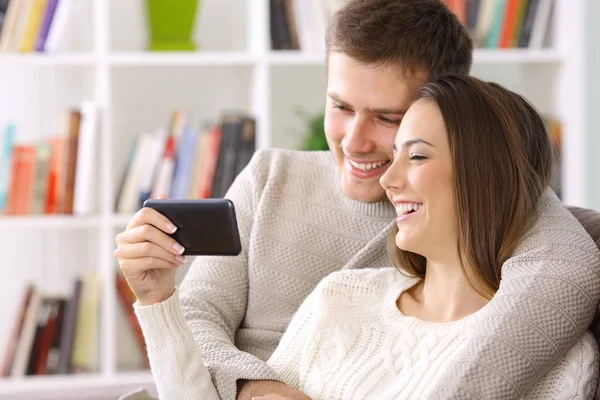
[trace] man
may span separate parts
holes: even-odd
[[[358,0],[349,2],[330,22],[326,38],[328,77],[325,128],[330,151],[310,153],[281,150],[259,151],[226,194],[235,204],[244,252],[239,257],[204,257],[196,259],[177,292],[186,318],[221,398],[247,400],[270,392],[298,400],[308,397],[283,385],[265,362],[273,352],[297,308],[323,277],[342,268],[389,267],[385,244],[397,212],[385,198],[379,179],[390,165],[392,144],[401,119],[420,85],[446,73],[469,73],[472,60],[472,43],[466,31],[440,0]],[[538,324],[534,327],[524,325],[521,331],[503,332],[488,337],[485,323],[475,335],[478,339],[459,358],[454,369],[441,378],[434,393],[435,398],[516,398],[559,361],[587,328],[600,295],[600,279],[587,261],[572,263],[552,259],[551,249],[528,249],[526,240],[516,257],[537,257],[542,268],[535,272],[512,268],[503,270],[503,283],[490,305],[498,317],[492,324],[524,315]],[[163,221],[153,210],[143,209],[132,219],[126,231],[117,236],[116,257],[141,305],[158,304],[174,294],[174,267],[183,263]],[[536,299],[523,296],[514,287],[526,285],[553,285],[556,279],[561,282],[561,295],[550,303],[542,295]],[[521,342],[538,349],[534,354],[519,350]],[[584,289],[584,300],[573,295]]]

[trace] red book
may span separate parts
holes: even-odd
[[[143,333],[133,309],[133,305],[136,300],[135,296],[124,277],[119,273],[117,273],[116,280],[116,287],[118,296],[126,317],[134,334],[134,335],[144,357],[144,362],[147,368],[150,368],[149,360],[147,355]]]
[[[506,0],[504,18],[501,29],[499,47],[504,49],[512,47],[512,38],[516,27],[517,15],[520,0]]]

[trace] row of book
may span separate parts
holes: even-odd
[[[0,52],[53,52],[58,50],[71,11],[73,0],[0,0]]]
[[[97,167],[96,151],[98,130],[98,111],[94,104],[86,101],[80,107],[64,111],[58,133],[49,137],[33,143],[22,143],[17,140],[17,127],[12,123],[8,123],[0,136],[0,213],[7,215],[52,214],[70,214],[81,215],[92,214],[95,209],[95,178]]]
[[[538,49],[546,46],[550,22],[555,0],[444,0],[447,5],[456,15],[471,34],[476,47],[485,48],[525,48]]]
[[[546,45],[554,0],[443,0],[446,4],[458,17],[471,34],[477,48],[540,48]],[[324,38],[327,22],[332,15],[348,1],[346,0],[269,0],[271,49],[276,50],[300,50],[313,53],[324,53]]]
[[[313,53],[321,54],[325,52],[324,39],[327,21],[339,7],[344,4],[345,0],[269,0],[270,20],[270,37],[272,50],[300,50]]]
[[[16,314],[12,331],[4,353],[0,372],[0,376],[13,377],[100,372],[100,341],[101,282],[98,272],[93,271],[74,278],[71,294],[54,294],[44,293],[32,282],[24,288],[22,299]],[[117,367],[121,370],[140,370],[149,368],[143,336],[132,306],[135,301],[135,297],[121,273],[117,271],[115,281],[118,302],[116,311]]]
[[[166,130],[162,128],[137,136],[129,155],[117,193],[115,208],[117,212],[128,213],[137,211],[146,199],[165,194],[174,199],[195,198],[223,197],[235,178],[249,162],[255,150],[256,123],[254,118],[243,113],[234,112],[225,114],[218,123],[196,127],[185,112],[177,110],[173,114]]]

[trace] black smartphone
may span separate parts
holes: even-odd
[[[241,252],[241,244],[234,204],[230,199],[212,198],[210,199],[150,199],[145,201],[143,206],[153,208],[166,217],[178,228],[171,236],[186,249],[182,255],[206,255],[235,256]]]

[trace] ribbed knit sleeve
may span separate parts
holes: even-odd
[[[220,400],[208,370],[203,364],[199,349],[195,342],[191,331],[186,323],[179,303],[177,290],[171,297],[163,302],[148,306],[139,306],[136,302],[133,306],[144,336],[151,369],[160,400]]]
[[[273,369],[277,371],[282,380],[288,386],[292,388],[299,388],[300,384],[299,379],[299,375],[301,371],[301,361],[302,351],[310,342],[310,338],[316,331],[316,322],[315,315],[317,308],[323,305],[321,302],[321,284],[307,297],[290,323],[277,348],[272,355],[268,362]]]

